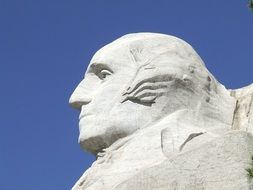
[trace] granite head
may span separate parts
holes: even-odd
[[[212,108],[212,103],[210,99],[215,98],[219,92],[218,83],[213,76],[209,73],[201,59],[191,46],[182,40],[172,36],[162,34],[148,33],[127,34],[102,48],[95,54],[91,60],[84,77],[73,93],[70,99],[70,104],[74,107],[80,110],[79,125],[80,134],[79,138],[79,142],[84,149],[95,154],[107,147],[119,139],[133,134],[135,131],[140,130],[153,124],[160,119],[180,109],[186,109],[200,110],[202,106],[212,109],[217,109],[215,112],[220,108]]]

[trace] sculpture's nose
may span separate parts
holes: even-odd
[[[69,100],[69,104],[74,108],[80,110],[82,106],[87,104],[91,102],[91,98],[88,91],[84,86],[82,82],[76,87],[76,88],[72,94]]]

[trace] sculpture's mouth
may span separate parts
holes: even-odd
[[[88,113],[80,113],[79,118],[79,120],[83,119],[85,117],[93,115],[94,114]]]

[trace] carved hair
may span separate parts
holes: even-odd
[[[131,61],[136,67],[136,73],[130,81],[129,85],[123,94],[124,98],[123,97],[122,103],[129,100],[134,102],[143,104],[148,105],[152,105],[157,97],[161,96],[168,92],[169,86],[176,84],[178,88],[182,87],[183,88],[191,93],[194,93],[194,85],[191,79],[190,75],[196,75],[196,73],[194,74],[196,68],[201,71],[197,73],[198,77],[205,80],[207,77],[210,79],[208,71],[205,68],[203,62],[196,52],[194,51],[192,47],[185,42],[174,37],[158,34],[149,36],[147,33],[147,40],[138,40],[138,34],[132,37],[136,40],[133,40],[130,44],[128,39],[129,52],[129,56]],[[179,76],[174,73],[169,73],[168,67],[173,67],[173,65],[179,68],[183,68],[185,73],[183,76]],[[175,65],[179,63],[167,63],[167,60],[170,60],[171,56],[172,57],[179,61],[181,65]],[[160,41],[155,41],[156,37],[160,37],[164,38],[162,45]],[[209,89],[211,80],[209,80],[208,82]],[[158,64],[162,61],[162,66]],[[121,40],[125,37],[116,41],[116,42]]]
[[[230,124],[231,122],[231,118],[223,115],[223,113],[229,113],[233,102],[229,92],[218,82],[206,68],[201,58],[189,44],[182,40],[175,37],[161,34],[144,33],[125,35],[112,43],[113,44],[118,43],[123,44],[129,47],[129,56],[132,64],[136,65],[136,72],[123,94],[123,98],[122,102],[131,101],[149,106],[150,106],[155,102],[158,97],[168,94],[168,98],[172,98],[171,103],[176,104],[173,106],[183,106],[180,109],[192,107],[192,109],[202,112],[207,117],[211,119],[221,120],[222,122]],[[184,94],[181,99],[169,94],[172,89],[179,90]],[[178,72],[178,68],[182,72]]]

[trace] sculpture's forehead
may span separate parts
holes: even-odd
[[[96,52],[91,61],[91,63],[99,63],[122,64],[129,62],[130,56],[129,47],[128,49],[127,45],[124,46],[123,44],[119,43],[117,44],[109,44],[105,46]]]
[[[145,64],[145,62],[150,62],[158,68],[163,69],[171,69],[171,67],[175,67],[184,69],[192,65],[198,67],[203,67],[201,59],[197,54],[192,47],[185,42],[179,39],[172,36],[163,35],[157,34],[132,34],[129,38],[127,34],[127,36],[120,38],[105,46],[96,52],[91,61],[89,65],[98,63],[110,65],[116,68],[116,69],[134,67]]]
[[[91,61],[91,63],[104,63],[122,65],[128,65],[136,64],[136,62],[144,62],[153,58],[167,51],[176,52],[183,50],[182,47],[178,49],[177,40],[173,38],[169,39],[162,37],[149,37],[140,35],[142,36],[128,38],[126,37],[120,38],[109,44],[105,46],[96,52]]]

